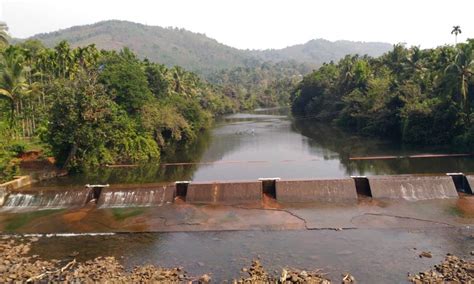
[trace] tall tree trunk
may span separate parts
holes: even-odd
[[[468,89],[468,83],[466,79],[466,77],[464,74],[460,77],[462,77],[461,86],[461,92],[463,101],[463,105],[465,114],[465,119],[466,127],[470,127],[470,107],[469,103],[468,92],[467,87]]]
[[[71,147],[70,151],[69,152],[68,156],[65,161],[63,165],[63,168],[67,168],[72,160],[74,159],[78,149],[78,146],[75,142]]]

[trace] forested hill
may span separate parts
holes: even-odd
[[[325,62],[342,58],[345,54],[367,54],[373,56],[377,56],[391,49],[391,45],[384,43],[370,43],[343,41],[332,42],[319,39],[310,41],[305,44],[297,45],[278,50],[268,50],[258,51],[237,49],[220,43],[203,34],[195,33],[182,29],[150,26],[124,21],[111,20],[83,26],[78,26],[50,33],[37,35],[31,38],[42,40],[47,47],[53,47],[62,40],[67,40],[73,47],[84,46],[94,43],[99,49],[118,50],[124,47],[130,47],[138,56],[170,66],[177,65],[196,72],[207,75],[219,70],[231,68],[255,66],[264,61],[278,61],[294,60],[298,62],[318,66]]]
[[[392,45],[386,43],[376,42],[357,42],[342,40],[333,42],[323,39],[315,39],[303,44],[294,45],[283,49],[273,50],[254,51],[253,54],[266,61],[285,61],[290,59],[299,62],[312,63],[319,66],[323,63],[338,60],[349,54],[357,54],[362,55],[366,54],[375,57],[379,56],[392,49]]]

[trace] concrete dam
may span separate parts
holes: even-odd
[[[313,179],[299,180],[272,178],[264,178],[252,181],[219,181],[205,182],[181,181],[166,184],[110,185],[101,185],[78,187],[66,189],[56,189],[40,188],[9,190],[0,188],[0,206],[2,211],[76,208],[91,203],[100,208],[147,207],[160,206],[172,203],[178,199],[190,204],[235,204],[261,202],[265,196],[281,203],[340,202],[356,202],[360,198],[387,199],[397,199],[411,201],[437,199],[458,198],[459,194],[473,194],[471,189],[474,184],[474,176],[460,173],[441,175],[402,175],[380,176],[354,176],[349,178],[329,179]]]
[[[191,204],[234,204],[256,202],[262,201],[264,195],[281,203],[326,202],[356,202],[360,198],[389,199],[397,199],[411,201],[435,199],[458,198],[459,194],[472,194],[472,188],[474,184],[474,175],[456,174],[442,175],[408,175],[386,176],[354,176],[349,178],[329,179],[314,179],[298,180],[274,178],[264,178],[253,181],[220,181],[206,182],[178,181],[174,183],[163,184],[113,185],[101,185],[78,187],[67,189],[49,189],[45,188],[8,190],[0,188],[0,205],[2,211],[19,210],[58,209],[81,207],[92,202],[99,208],[144,207],[160,206],[171,203],[178,199]]]

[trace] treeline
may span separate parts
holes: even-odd
[[[301,64],[294,61],[287,61],[276,63],[268,62],[251,64],[246,67],[238,67],[219,71],[209,77],[210,82],[223,87],[226,95],[239,101],[243,109],[254,109],[260,107],[265,107],[288,106],[291,92],[302,78],[302,74],[307,74],[313,70],[311,65]]]
[[[58,163],[68,168],[78,168],[117,163],[136,163],[158,158],[172,146],[194,140],[199,131],[209,126],[214,116],[238,110],[240,104],[236,99],[226,96],[223,90],[202,80],[195,74],[178,67],[168,68],[163,65],[140,59],[127,48],[119,52],[99,50],[93,45],[72,49],[65,40],[52,49],[46,48],[38,41],[27,41],[22,44],[0,47],[0,131],[1,135],[0,150],[0,168],[5,169],[9,166],[9,159],[23,147],[22,142],[37,139],[49,146]]]
[[[474,130],[472,109],[474,93],[474,39],[464,43],[423,50],[416,47],[407,48],[402,45],[395,45],[393,50],[378,58],[354,56],[347,56],[338,62],[325,64],[318,70],[304,77],[291,96],[292,111],[295,117],[327,121],[362,134],[380,136],[398,140],[405,143],[446,145],[452,143],[470,149],[474,146]]]

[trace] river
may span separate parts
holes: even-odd
[[[303,119],[295,120],[288,115],[288,109],[262,109],[247,113],[239,113],[226,116],[218,120],[213,128],[202,132],[196,141],[187,147],[181,147],[164,156],[164,163],[152,162],[142,166],[121,168],[102,168],[42,183],[40,186],[59,185],[80,185],[96,183],[131,183],[172,182],[180,180],[208,181],[219,180],[252,180],[271,177],[292,178],[328,178],[345,177],[353,175],[375,175],[429,173],[443,174],[450,172],[474,172],[474,158],[460,157],[373,160],[351,160],[350,157],[383,156],[404,156],[431,153],[456,153],[456,149],[409,146],[394,142],[356,135],[325,124]]]
[[[181,180],[207,181],[220,180],[253,180],[267,177],[296,178],[318,178],[345,177],[353,175],[375,175],[421,173],[474,172],[474,159],[465,157],[371,160],[351,160],[350,157],[384,156],[402,156],[431,153],[456,153],[447,149],[411,147],[388,141],[358,136],[327,125],[308,120],[293,120],[285,109],[268,109],[229,115],[218,120],[213,128],[203,132],[193,144],[166,155],[162,162],[133,167],[103,168],[46,181],[32,186],[31,190],[48,188],[53,191],[51,196],[45,193],[39,197],[18,194],[18,198],[12,200],[31,208],[25,212],[13,210],[0,211],[0,227],[4,232],[23,233],[68,233],[63,236],[43,237],[34,245],[31,254],[38,254],[46,258],[67,259],[72,252],[78,251],[78,260],[82,261],[102,255],[115,255],[127,268],[146,263],[167,266],[184,266],[192,274],[211,273],[216,282],[239,277],[239,268],[249,265],[252,259],[261,258],[271,271],[288,265],[308,269],[321,268],[335,281],[343,272],[350,272],[362,283],[406,283],[406,273],[421,271],[442,260],[447,252],[467,258],[474,247],[473,230],[470,226],[474,223],[474,199],[464,195],[457,199],[419,201],[415,202],[397,201],[361,200],[356,204],[278,205],[279,211],[262,207],[244,208],[212,205],[206,206],[178,203],[138,208],[103,208],[89,204],[83,208],[84,184],[107,183],[111,185],[170,182]],[[420,251],[432,251],[433,259],[418,258]],[[91,234],[96,232],[113,234],[98,236]],[[49,210],[36,210],[35,205]]]

